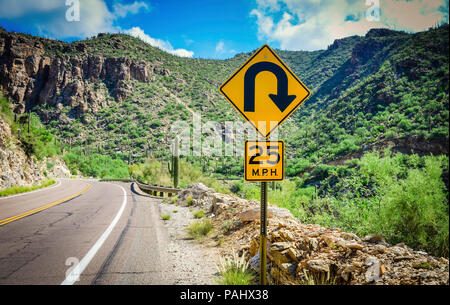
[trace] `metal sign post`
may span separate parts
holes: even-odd
[[[173,181],[174,187],[175,188],[179,187],[178,186],[179,180],[179,140],[177,136],[175,139],[175,143],[173,161],[173,177],[174,183]]]
[[[261,199],[260,234],[260,285],[266,285],[267,283],[266,275],[267,255],[267,192],[268,194],[267,186],[267,182],[261,182]]]

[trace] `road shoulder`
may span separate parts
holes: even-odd
[[[170,215],[170,219],[164,222],[164,226],[167,230],[169,235],[168,250],[171,262],[168,271],[170,284],[185,285],[212,285],[217,284],[216,280],[218,271],[217,266],[219,263],[219,253],[214,243],[207,239],[200,241],[193,240],[187,233],[187,227],[196,220],[193,215],[194,209],[188,207],[162,202],[160,204],[161,215]]]

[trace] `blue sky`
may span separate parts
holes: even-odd
[[[273,47],[290,50],[311,50],[324,49],[336,39],[352,35],[364,35],[369,29],[382,27],[413,32],[425,30],[432,26],[448,21],[449,0],[220,0],[146,0],[0,0],[0,25],[8,30],[28,33],[68,41],[78,40],[93,36],[101,32],[121,32],[130,34],[166,51],[179,56],[210,58],[229,58],[240,52],[249,52],[267,43]],[[78,15],[80,20],[73,20]],[[69,20],[67,15],[70,9]]]

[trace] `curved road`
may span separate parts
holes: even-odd
[[[39,191],[8,198],[0,198],[0,284],[165,284],[164,269],[168,262],[166,253],[167,233],[160,218],[158,199],[142,195],[135,189],[134,184],[124,183],[109,183],[86,180],[61,179],[60,184]],[[78,281],[76,274],[83,269]]]

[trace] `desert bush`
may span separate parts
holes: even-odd
[[[254,284],[255,280],[255,276],[248,268],[248,263],[245,259],[245,253],[240,257],[233,251],[233,257],[229,259],[225,259],[221,258],[218,268],[219,273],[219,277],[217,281],[219,285],[249,285]]]
[[[200,239],[208,235],[211,230],[212,230],[213,226],[212,221],[208,219],[204,219],[206,220],[202,220],[194,222],[187,228],[189,235],[195,239]]]

